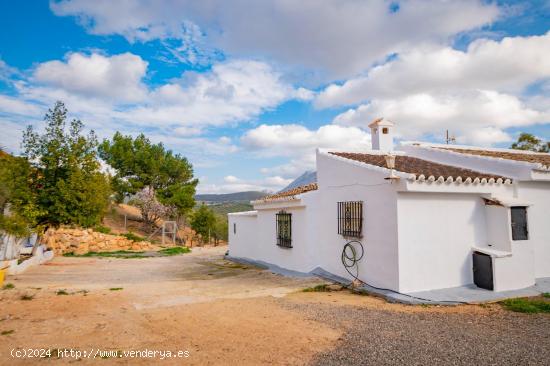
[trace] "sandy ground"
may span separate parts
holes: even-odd
[[[172,257],[134,259],[56,258],[47,265],[33,268],[21,276],[7,278],[16,288],[0,291],[0,332],[9,333],[0,336],[0,365],[35,364],[36,358],[15,359],[10,356],[12,349],[54,349],[54,357],[38,360],[40,364],[158,364],[161,356],[154,358],[86,358],[57,357],[57,349],[71,349],[94,354],[98,351],[188,351],[189,357],[164,359],[161,364],[240,365],[265,364],[283,365],[306,364],[469,364],[482,362],[490,364],[546,364],[550,347],[550,316],[516,314],[502,310],[499,305],[444,307],[427,307],[390,304],[378,298],[357,295],[344,291],[325,293],[305,293],[300,290],[322,282],[318,279],[282,277],[253,267],[243,266],[221,259],[226,248],[194,248],[193,253]],[[57,295],[61,289],[68,295]],[[33,299],[22,300],[25,295]]]

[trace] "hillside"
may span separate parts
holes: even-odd
[[[247,202],[259,199],[269,194],[270,193],[265,192],[255,191],[247,191],[243,192],[240,192],[224,194],[197,194],[195,197],[196,201],[217,203],[218,202]]]
[[[279,192],[283,192],[297,187],[300,186],[312,183],[315,183],[317,180],[316,171],[306,171],[287,186]]]

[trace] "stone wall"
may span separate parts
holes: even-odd
[[[45,234],[42,241],[46,244],[47,248],[52,249],[56,254],[61,255],[66,253],[83,254],[90,252],[105,252],[123,250],[141,251],[158,249],[156,246],[147,241],[137,242],[128,239],[122,236],[107,234],[96,232],[91,229],[63,228],[56,229],[50,228]]]

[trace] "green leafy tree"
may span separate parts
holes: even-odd
[[[216,215],[216,221],[214,227],[213,235],[216,245],[218,244],[220,240],[222,240],[227,241],[228,237],[228,223],[227,216],[223,215]]]
[[[73,224],[86,227],[92,226],[99,223],[107,207],[111,192],[108,178],[100,172],[100,166],[97,155],[98,142],[93,131],[86,136],[82,135],[83,123],[79,120],[74,119],[67,124],[67,110],[62,102],[56,102],[53,108],[47,112],[44,119],[46,123],[45,134],[36,133],[30,125],[23,136],[23,156],[30,161],[37,173],[33,183],[37,196],[37,206],[41,209],[36,221],[41,224],[56,226],[63,224]]]
[[[526,133],[521,133],[517,141],[512,144],[511,147],[512,149],[532,151],[539,152],[546,152],[546,153],[550,152],[550,142],[545,142],[538,138],[532,134]]]
[[[36,177],[36,172],[30,165],[26,159],[19,157],[14,157],[0,150],[0,230],[5,233],[19,237],[27,236],[36,225],[37,219],[41,212],[36,203],[36,190],[33,189],[33,182]]]
[[[203,204],[197,208],[191,216],[190,223],[191,228],[205,240],[210,240],[210,236],[214,233],[215,229],[216,221],[216,216],[214,212],[209,208]]]
[[[116,170],[116,174],[113,180],[113,188],[117,193],[117,199],[120,203],[126,196],[133,195],[145,188],[151,188],[159,202],[165,205],[174,207],[176,214],[182,216],[189,212],[195,205],[194,196],[198,180],[193,178],[193,171],[192,166],[185,157],[166,149],[162,143],[152,144],[148,138],[141,134],[135,138],[117,133],[113,136],[112,141],[106,140],[99,146],[100,155],[110,166]]]

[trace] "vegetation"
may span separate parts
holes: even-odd
[[[80,120],[73,119],[67,126],[67,110],[62,102],[56,102],[53,108],[48,111],[45,116],[46,127],[44,134],[37,134],[30,125],[23,136],[23,155],[33,168],[33,176],[30,189],[36,196],[35,205],[37,209],[34,214],[39,224],[57,226],[64,224],[73,224],[85,227],[98,225],[107,207],[110,194],[109,182],[106,176],[99,171],[100,166],[97,156],[97,149],[98,143],[93,131],[86,136],[82,134],[84,126]]]
[[[98,225],[94,227],[94,231],[105,234],[111,234],[111,229],[109,227],[101,226],[103,225]]]
[[[24,295],[22,295],[20,299],[24,301],[29,301],[33,299],[34,297],[34,295],[30,295],[26,294]]]
[[[136,242],[140,242],[145,240],[146,239],[142,237],[131,232],[127,232],[129,233],[121,234],[121,235],[125,237],[129,240],[135,241]]]
[[[65,290],[61,289],[63,290],[60,290],[56,291],[56,295],[69,295],[69,293]]]
[[[104,252],[96,252],[92,251],[84,254],[66,253],[62,256],[69,257],[94,257],[117,258],[144,258],[148,256],[142,251],[134,251],[118,250],[120,251]]]
[[[91,257],[114,258],[130,259],[137,258],[146,258],[162,256],[171,256],[188,253],[192,250],[186,247],[173,247],[160,250],[156,252],[132,251],[121,250],[117,251],[107,252],[89,252],[84,254],[66,253],[62,256],[69,257]]]
[[[166,256],[171,256],[188,253],[192,251],[187,247],[173,247],[164,249],[158,251],[158,253],[161,253]]]
[[[545,298],[550,298],[550,293],[544,293],[541,295]]]
[[[214,230],[216,223],[216,217],[212,210],[210,210],[207,205],[202,204],[192,215],[190,221],[190,225],[192,229],[204,239],[209,240]]]
[[[215,213],[221,216],[225,217],[228,213],[237,212],[241,212],[253,210],[253,206],[247,202],[222,202],[224,203],[211,204],[207,206]]]
[[[121,287],[114,287],[116,288],[111,288],[108,290],[113,291],[120,291],[124,289]]]
[[[330,292],[330,290],[327,284],[321,284],[313,287],[306,288],[301,291],[305,292]]]
[[[7,290],[15,288],[15,285],[11,283],[6,283],[3,287],[4,290]]]
[[[505,300],[501,302],[504,307],[509,310],[517,312],[528,313],[550,313],[550,302],[540,299],[532,298],[520,298],[516,299],[511,299]]]
[[[14,333],[16,331],[14,330],[5,330],[7,331],[2,331],[1,330],[0,335],[4,336],[5,335],[9,335]]]
[[[512,149],[533,151],[538,152],[543,152],[547,153],[550,152],[550,142],[545,142],[532,134],[526,133],[521,133],[517,141],[512,144],[511,147]]]
[[[99,148],[100,155],[108,164],[116,170],[116,174],[112,182],[112,186],[117,195],[117,199],[120,203],[124,198],[142,192],[146,196],[138,197],[141,201],[140,207],[144,221],[152,227],[158,217],[158,208],[157,202],[171,209],[171,216],[184,216],[193,208],[195,190],[198,180],[193,178],[193,171],[192,166],[185,157],[166,149],[162,143],[153,144],[142,134],[137,137],[125,136],[117,132],[110,141],[105,139]],[[161,212],[163,216],[169,212]]]
[[[37,203],[37,193],[33,186],[33,182],[36,176],[36,170],[34,170],[25,158],[16,157],[3,153],[0,149],[0,228],[3,232],[16,237],[23,237],[30,233],[30,228],[35,226],[38,218],[42,213]]]

